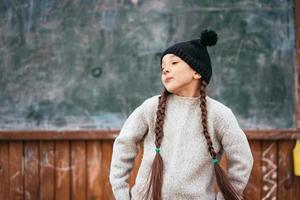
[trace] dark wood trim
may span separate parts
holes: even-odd
[[[295,73],[295,114],[296,112],[295,118],[296,122],[296,126],[299,130],[300,126],[300,0],[295,0],[295,44],[296,42],[295,49]]]
[[[283,130],[277,129],[279,130],[245,130],[246,135],[249,141],[250,140],[291,140],[300,139],[300,130],[292,130],[294,129],[288,130]]]
[[[70,131],[72,130],[64,131],[25,131],[19,130],[21,131],[0,131],[0,140],[59,140],[114,140],[119,134],[120,130],[103,131],[93,130],[78,130]],[[300,139],[300,130],[282,130],[244,130],[246,135],[249,140],[291,140]]]
[[[56,131],[35,131],[37,130],[29,131],[16,130],[12,131],[0,131],[0,140],[111,140],[116,138],[119,133],[119,130],[104,131],[86,130],[78,130]]]

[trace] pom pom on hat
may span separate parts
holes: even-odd
[[[211,30],[209,30],[205,29],[205,30],[201,32],[201,37],[200,35],[201,41],[201,43],[205,46],[212,46],[216,44],[218,39],[217,33],[215,31]]]

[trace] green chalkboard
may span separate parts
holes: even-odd
[[[209,49],[212,61],[213,75],[209,89],[209,95],[230,107],[236,115],[243,128],[294,128],[294,122],[294,44],[294,2],[289,0],[242,0],[222,0],[218,1],[204,0],[174,0],[164,1],[160,0],[72,1],[65,0],[17,1],[1,0],[0,5],[0,129],[47,129],[112,129],[119,128],[130,113],[147,98],[159,94],[162,89],[159,63],[160,53],[167,47],[176,42],[197,38],[202,30],[207,28],[215,30],[219,36],[217,45]]]

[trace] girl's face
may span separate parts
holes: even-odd
[[[177,56],[173,54],[167,54],[163,57],[162,62],[161,70],[162,70],[161,80],[166,89],[170,92],[181,96],[199,96],[199,80],[201,77],[197,72],[192,69],[189,65],[180,58]]]

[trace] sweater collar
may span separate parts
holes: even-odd
[[[200,96],[193,97],[185,96],[180,96],[175,94],[171,94],[171,98],[172,98],[177,101],[189,103],[199,103],[200,101]]]

